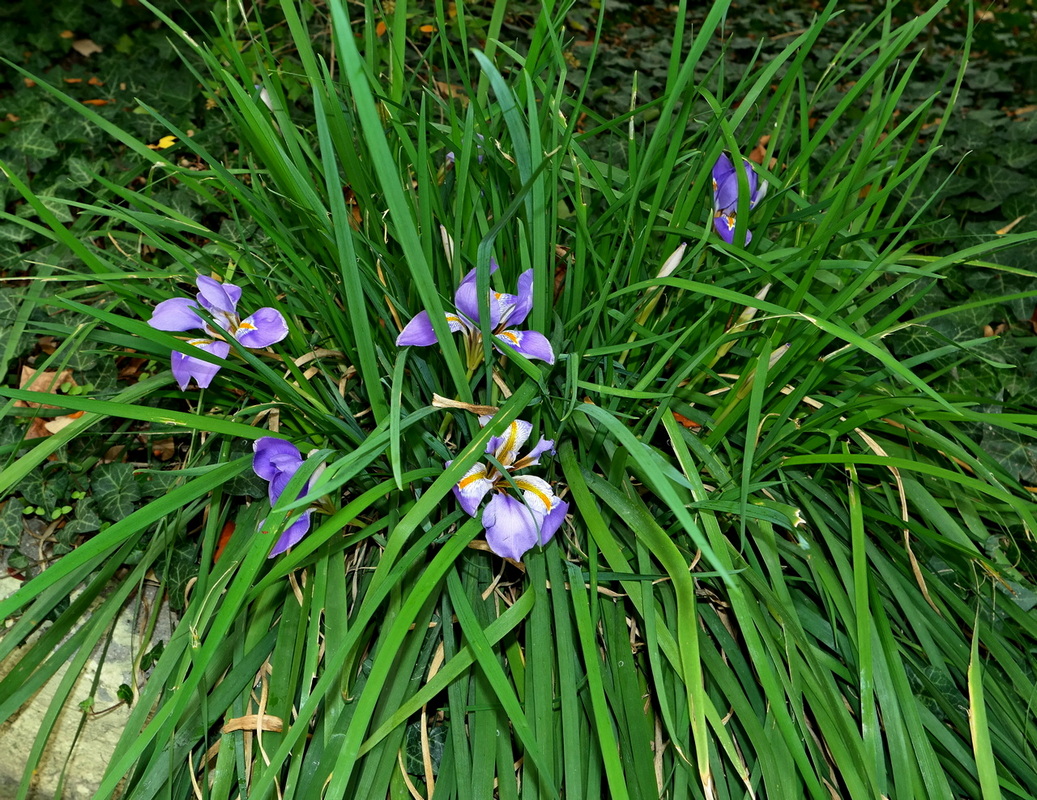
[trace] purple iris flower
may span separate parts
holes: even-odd
[[[536,476],[510,474],[515,471],[539,464],[540,455],[554,452],[554,442],[543,438],[523,457],[519,458],[519,450],[529,438],[533,427],[529,422],[518,420],[512,422],[501,436],[490,438],[485,452],[491,453],[510,476],[510,481],[495,465],[483,463],[473,466],[452,490],[462,508],[474,518],[486,494],[493,493],[482,514],[487,542],[495,554],[518,561],[532,546],[547,544],[564,521],[569,505],[557,496],[549,483]],[[513,497],[508,493],[513,484],[521,490],[524,502]]]
[[[476,160],[481,164],[483,161],[484,157],[482,153],[484,137],[481,133],[476,133],[475,136],[478,140],[476,143],[476,147],[478,155]],[[450,151],[445,154],[445,162],[450,165],[455,165],[455,155],[454,151]]]
[[[254,453],[253,470],[261,478],[269,482],[268,493],[271,506],[275,505],[289,482],[304,462],[299,450],[294,444],[278,438],[270,437],[262,437],[255,441],[253,447]],[[306,509],[301,516],[285,529],[268,556],[273,557],[282,553],[299,542],[310,529],[312,510]],[[311,479],[302,489],[298,496],[302,498],[309,490]]]
[[[186,340],[188,344],[225,359],[230,350],[230,345],[222,339],[222,332],[229,333],[243,345],[252,349],[264,348],[284,339],[289,331],[282,315],[275,309],[267,307],[261,308],[242,321],[236,312],[236,306],[241,296],[241,288],[233,284],[220,282],[199,274],[196,282],[199,290],[195,300],[184,298],[174,298],[158,303],[147,323],[158,330],[178,332],[201,329],[210,336]],[[181,389],[185,391],[192,377],[200,389],[208,387],[221,366],[174,351],[171,356],[171,369]],[[199,307],[205,309],[223,331],[214,330],[196,311]]]
[[[490,290],[489,302],[489,326],[493,333],[495,350],[508,354],[498,343],[502,341],[527,358],[543,360],[550,364],[554,363],[555,358],[551,344],[543,334],[535,331],[521,331],[513,328],[526,320],[532,308],[533,270],[529,269],[518,277],[518,295],[507,294]],[[476,284],[476,270],[472,269],[463,279],[455,295],[455,312],[445,314],[450,331],[464,333],[468,367],[472,370],[482,359],[482,340]],[[427,311],[421,311],[406,325],[396,340],[397,346],[429,346],[438,342]],[[491,258],[490,273],[494,273],[499,267]]]
[[[738,176],[732,160],[726,153],[722,153],[718,159],[712,170],[714,218],[714,226],[722,238],[729,243],[733,242],[738,202]],[[768,185],[766,181],[761,182],[751,162],[743,158],[743,164],[749,191],[749,209],[752,210],[766,194]],[[751,232],[746,228],[745,245],[751,241]]]

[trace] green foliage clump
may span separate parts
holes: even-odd
[[[75,516],[98,526],[0,605],[12,622],[0,644],[0,658],[39,635],[0,685],[0,717],[14,713],[68,658],[78,668],[143,581],[156,578],[181,620],[168,642],[144,642],[148,669],[97,797],[233,796],[638,797],[1026,797],[1037,780],[1033,695],[1033,507],[1021,462],[988,445],[987,433],[1028,446],[1036,430],[1029,413],[1002,413],[976,391],[951,390],[937,380],[978,363],[1004,368],[984,336],[950,336],[922,303],[962,265],[998,276],[997,255],[1033,243],[1034,233],[1009,233],[948,254],[914,252],[915,225],[934,195],[923,186],[951,120],[947,114],[918,146],[941,94],[901,106],[920,62],[903,58],[943,7],[900,21],[889,8],[835,49],[822,81],[803,79],[839,8],[832,2],[737,70],[709,53],[731,11],[718,2],[692,27],[682,2],[673,45],[648,97],[613,110],[595,105],[593,49],[574,84],[565,8],[543,7],[518,43],[502,35],[517,22],[502,1],[477,18],[459,4],[418,12],[400,0],[392,7],[332,5],[305,20],[291,1],[203,42],[160,14],[196,65],[205,96],[239,141],[235,158],[221,158],[154,104],[145,114],[190,154],[177,158],[53,86],[47,96],[117,140],[157,184],[174,184],[206,213],[196,216],[159,193],[108,182],[70,226],[15,169],[3,168],[36,221],[28,226],[78,267],[15,319],[27,334],[54,336],[54,351],[35,355],[36,370],[56,370],[82,350],[125,366],[105,388],[76,394],[0,388],[20,417],[84,412],[38,443],[6,442],[0,534],[8,544],[28,506],[61,509],[76,490]],[[459,508],[452,489],[516,418],[557,444],[536,469],[569,503],[569,517],[550,542],[511,562],[489,553],[482,522]],[[191,351],[222,367],[209,387],[180,392],[165,365],[189,336],[147,326],[156,304],[188,293],[199,274],[242,286],[241,308],[277,307],[289,324],[285,340],[255,352],[233,340],[227,360]],[[445,326],[459,280],[474,268],[478,298],[532,270],[532,310],[524,324],[552,342],[554,365],[495,350],[485,316],[471,361]],[[769,192],[752,210],[742,197],[733,245],[714,229],[712,170],[723,152],[751,156]],[[308,456],[271,506],[252,474],[252,442],[287,438]],[[399,330],[424,310],[435,323],[436,346],[398,348]],[[267,558],[279,534],[303,510],[313,510],[312,530],[283,556]],[[120,456],[109,451],[113,429],[146,442]],[[26,796],[50,726],[42,725],[20,793]],[[602,8],[585,33],[600,40],[609,7]],[[87,488],[63,472],[72,462],[90,472]]]

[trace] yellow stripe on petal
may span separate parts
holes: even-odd
[[[542,479],[534,476],[518,476],[514,478],[515,485],[525,492],[531,495],[543,505],[543,509],[537,509],[546,514],[552,510],[556,498],[549,484]]]
[[[486,479],[486,466],[481,464],[475,467],[460,480],[458,484],[458,489],[463,492],[467,488],[477,481]]]

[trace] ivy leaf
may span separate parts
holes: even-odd
[[[1029,485],[1037,485],[1037,448],[1019,434],[1013,431],[987,426],[980,444],[986,452],[1000,463],[1009,474]]]
[[[0,510],[0,546],[16,547],[19,543],[24,529],[23,520],[23,511],[26,504],[19,498],[10,498]]]
[[[19,243],[24,242],[32,238],[32,230],[25,226],[18,224],[7,223],[0,226],[0,240],[5,241]]]
[[[126,463],[100,465],[96,468],[91,483],[91,491],[98,511],[106,520],[117,521],[123,519],[134,511],[135,504],[141,497],[141,491],[131,465]]]
[[[421,738],[421,724],[416,722],[407,726],[405,737],[405,767],[408,773],[421,777],[425,775]],[[438,775],[439,770],[446,744],[448,729],[445,725],[434,725],[429,727],[428,732],[429,753],[434,775]]]
[[[67,170],[66,179],[70,185],[78,187],[84,187],[90,184],[94,179],[91,173],[88,162],[80,156],[72,156],[66,163]]]
[[[93,498],[87,497],[76,504],[73,518],[59,531],[59,539],[71,544],[71,540],[77,536],[99,530],[102,520],[95,510]]]
[[[196,544],[179,544],[170,551],[166,560],[155,564],[155,569],[161,579],[166,582],[170,608],[175,611],[182,611],[185,607],[184,590],[188,582],[198,574],[198,549]]]
[[[48,194],[39,194],[38,198],[43,206],[54,215],[59,222],[66,223],[71,223],[73,220],[73,216],[67,203],[64,199]]]
[[[48,514],[61,505],[71,490],[68,474],[64,469],[58,469],[46,474],[39,471],[31,473],[21,480],[18,486],[18,490],[22,496],[29,504],[44,508]]]
[[[0,325],[9,326],[15,322],[19,307],[22,295],[16,290],[8,290],[0,293]]]
[[[166,470],[162,471],[153,471],[146,473],[143,488],[144,494],[149,497],[156,497],[166,494],[176,487],[182,482],[183,478],[177,470]]]
[[[21,127],[11,134],[6,144],[13,149],[30,158],[45,159],[57,155],[58,151],[57,145],[52,138],[43,134],[41,124],[29,124]]]

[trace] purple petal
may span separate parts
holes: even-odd
[[[714,225],[723,240],[728,243],[733,243],[736,220],[734,212],[727,214],[714,215]],[[751,232],[747,229],[746,231],[745,244],[748,245],[752,237]]]
[[[726,209],[731,204],[738,201],[738,185],[736,180],[734,186],[734,194],[729,196],[731,189],[731,179],[734,175],[734,165],[731,161],[731,157],[723,152],[712,169],[713,209]],[[721,193],[722,188],[725,193],[722,197]]]
[[[521,325],[525,320],[532,309],[533,301],[533,284],[534,278],[533,269],[528,269],[519,276],[516,299],[512,309],[504,321],[509,326]]]
[[[308,532],[310,528],[312,511],[308,509],[294,522],[284,530],[268,557],[273,557],[282,553],[299,542]]]
[[[455,294],[455,307],[459,313],[472,322],[475,327],[479,327],[479,300],[477,294],[477,269],[472,269],[462,280]],[[492,302],[492,290],[489,304],[490,310],[490,328],[493,329],[499,324],[501,309]],[[498,270],[499,266],[495,260],[491,258],[489,271],[491,275]]]
[[[241,288],[233,284],[227,283],[222,283],[203,275],[198,275],[196,283],[199,290],[198,299],[202,306],[211,312],[220,311],[234,315],[237,303],[241,295]]]
[[[158,304],[154,309],[148,324],[155,329],[165,331],[185,331],[197,329],[204,329],[205,323],[196,311],[197,303],[187,298],[171,298]]]
[[[273,437],[262,437],[254,442],[253,447],[254,452],[253,467],[254,472],[261,478],[267,481],[272,481],[279,470],[279,465],[285,463],[279,460],[276,466],[274,459],[280,457],[292,457],[301,465],[302,457],[298,448],[291,442]]]
[[[531,511],[521,502],[505,494],[497,493],[488,503],[483,514],[483,524],[486,530],[486,539],[492,551],[503,557],[521,561],[522,556],[538,542],[537,521]]]
[[[738,176],[729,156],[723,153],[713,169],[714,210],[724,212],[736,210],[738,203]],[[746,177],[749,196],[749,209],[753,208],[763,197],[766,192],[766,184],[761,191],[759,177],[750,161],[743,159],[742,164]]]
[[[545,453],[554,454],[554,441],[542,437],[538,443],[522,460],[523,466],[531,466],[539,464],[539,456]]]
[[[280,312],[273,308],[265,307],[259,309],[239,324],[237,329],[234,333],[236,339],[245,346],[253,349],[264,348],[282,340],[288,335],[288,327]]]
[[[767,193],[769,186],[768,182],[765,180],[760,183],[757,178],[758,186],[751,192],[750,199],[750,209],[755,208],[758,203],[763,200]]]
[[[568,503],[560,501],[540,520],[539,543],[545,546],[553,537],[564,521],[566,515],[569,507]]]
[[[397,338],[396,346],[429,346],[438,342],[427,311],[421,311],[406,325]]]
[[[220,365],[210,363],[174,350],[171,354],[171,367],[173,375],[182,391],[186,389],[192,377],[199,388],[207,388],[220,369]],[[187,343],[221,358],[226,358],[230,348],[227,342],[202,339],[188,340]]]
[[[543,360],[549,364],[554,364],[555,358],[552,347],[549,341],[544,335],[534,331],[527,331],[505,330],[496,335],[496,339],[505,343],[524,356],[529,359]],[[501,352],[507,354],[507,351],[502,348],[496,348]]]
[[[274,475],[269,484],[268,491],[268,496],[272,506],[277,503],[289,483],[303,463],[297,456],[286,454],[272,456],[271,461]],[[298,493],[296,499],[305,495],[308,490],[309,480]]]
[[[477,464],[471,468],[452,490],[459,504],[470,516],[475,516],[479,506],[487,493],[492,489],[493,483],[487,478],[487,466],[483,464]]]

